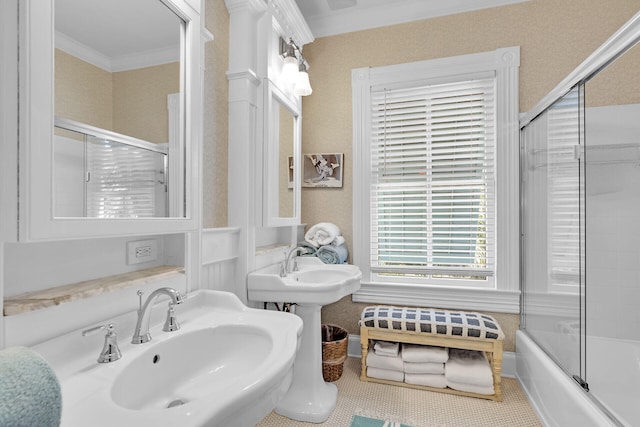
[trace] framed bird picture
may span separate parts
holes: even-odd
[[[302,187],[316,187],[339,188],[343,186],[343,153],[314,153],[312,154],[303,154],[302,167]]]

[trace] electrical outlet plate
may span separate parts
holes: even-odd
[[[153,261],[157,259],[158,255],[158,248],[157,239],[149,239],[145,240],[131,241],[127,242],[127,264],[130,265]]]

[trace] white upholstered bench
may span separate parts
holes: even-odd
[[[454,311],[425,308],[382,306],[370,306],[363,310],[360,321],[360,331],[362,358],[361,367],[361,380],[402,386],[493,400],[502,402],[501,379],[504,335],[498,322],[491,316],[477,312]],[[366,361],[371,342],[376,340],[480,351],[485,352],[493,375],[494,395],[481,394],[447,388],[437,388],[383,379],[368,377]]]

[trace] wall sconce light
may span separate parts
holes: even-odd
[[[291,39],[287,43],[281,36],[280,41],[280,54],[284,59],[281,77],[284,81],[294,85],[294,94],[300,96],[307,96],[312,93],[312,89],[310,85],[308,73],[308,64],[297,45]]]
[[[310,84],[309,77],[306,66],[304,60],[300,62],[299,69],[297,76],[294,90],[294,94],[300,96],[307,96],[312,93],[312,89]]]

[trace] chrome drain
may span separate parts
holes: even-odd
[[[186,402],[181,399],[177,399],[175,400],[174,400],[167,405],[167,408],[170,408],[183,405],[188,402]]]

